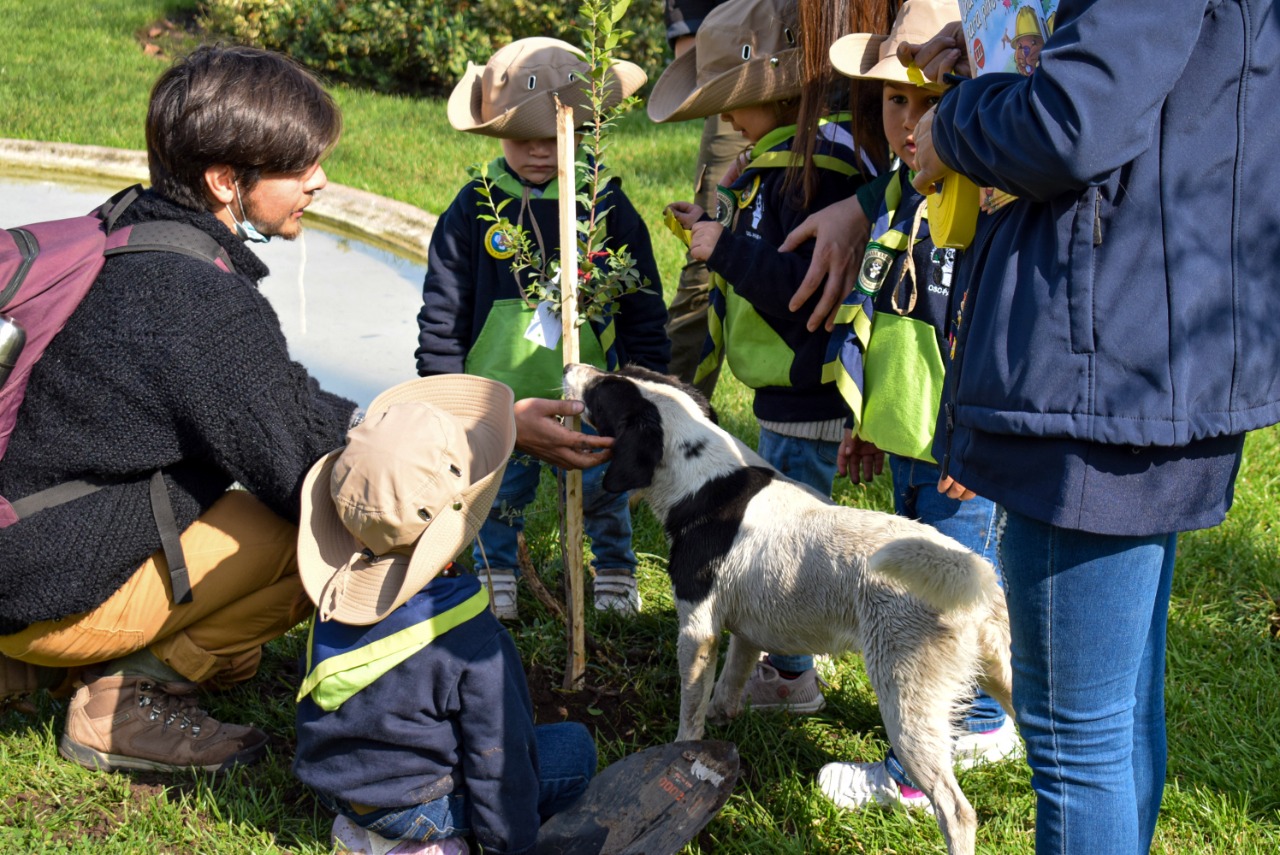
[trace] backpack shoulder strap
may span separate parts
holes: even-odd
[[[158,251],[179,253],[210,263],[227,272],[235,273],[235,268],[227,252],[212,236],[190,225],[173,221],[152,221],[129,226],[112,233],[110,244],[103,254],[108,257],[128,253]]]
[[[126,253],[156,251],[164,251],[182,254],[213,264],[227,272],[235,272],[234,266],[227,252],[212,236],[190,225],[174,221],[153,221],[141,223],[114,231],[117,220],[143,192],[142,184],[135,184],[116,193],[102,204],[95,213],[103,222],[108,236],[103,255],[107,257]]]

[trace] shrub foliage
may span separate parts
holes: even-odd
[[[470,61],[482,63],[499,47],[519,38],[539,35],[560,38],[578,45],[574,24],[581,3],[576,0],[204,0],[200,24],[217,38],[281,51],[332,78],[385,91],[437,95],[447,94]],[[634,0],[621,25],[635,34],[617,50],[617,57],[638,63],[654,82],[668,59],[661,0]]]

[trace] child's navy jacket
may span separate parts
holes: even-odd
[[[519,655],[508,632],[486,607],[478,614],[444,633],[330,712],[322,711],[310,694],[300,701],[297,716],[297,748],[294,770],[299,779],[323,795],[374,808],[405,807],[430,802],[464,786],[471,806],[472,830],[487,852],[506,853],[532,851],[539,825],[537,763],[532,705]],[[380,623],[357,628],[332,621],[316,624],[311,650],[340,651],[374,643],[470,600],[481,591],[479,577],[468,575],[452,578],[438,577]]]

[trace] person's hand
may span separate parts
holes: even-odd
[[[729,187],[739,178],[742,172],[751,161],[751,151],[747,150],[736,156],[719,181],[719,184],[724,187]]]
[[[691,202],[681,201],[669,203],[667,207],[684,228],[691,229],[696,222],[707,218],[707,212],[700,206]]]
[[[897,47],[897,58],[905,67],[914,62],[926,79],[937,82],[942,79],[943,75],[950,73],[965,77],[972,77],[972,72],[967,53],[965,39],[961,23],[957,20],[944,26],[937,34],[921,45],[904,42]]]
[[[914,131],[914,139],[916,147],[916,160],[917,172],[912,181],[913,186],[923,194],[928,195],[937,191],[936,184],[954,172],[938,156],[932,140],[932,127],[935,117],[935,108],[930,108],[919,119]]]
[[[949,476],[944,476],[940,478],[937,488],[939,492],[944,494],[950,498],[966,501],[975,497],[977,493],[966,488]]]
[[[516,438],[515,446],[517,450],[564,469],[582,469],[592,467],[608,460],[613,439],[572,431],[562,424],[561,419],[582,413],[583,405],[580,401],[527,398],[515,402]]]
[[[674,57],[678,58],[696,45],[696,36],[692,34],[688,34],[677,37],[673,44]]]
[[[846,429],[837,455],[837,468],[838,474],[847,476],[852,484],[870,484],[876,475],[882,474],[884,463],[884,453],[873,444],[852,435],[851,430]]]
[[[693,224],[691,228],[691,237],[688,255],[695,260],[706,262],[712,255],[724,230],[723,226],[717,222],[710,220],[702,220]]]
[[[792,312],[798,311],[819,287],[823,285],[823,293],[805,325],[811,333],[823,325],[828,332],[833,329],[836,312],[853,288],[857,279],[859,266],[869,236],[870,224],[855,195],[810,215],[798,226],[789,233],[778,249],[783,252],[793,251],[808,240],[815,240],[814,250],[808,271],[788,305]]]

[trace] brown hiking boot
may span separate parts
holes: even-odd
[[[65,669],[33,665],[0,654],[0,703],[19,698],[42,688],[51,689],[59,685],[65,674]]]
[[[87,768],[108,771],[125,769],[170,771],[194,768],[217,773],[233,765],[253,763],[263,755],[268,736],[257,728],[218,722],[196,706],[194,682],[160,682],[146,676],[103,676],[90,680],[76,691],[69,704],[64,734],[59,745],[59,754]]]

